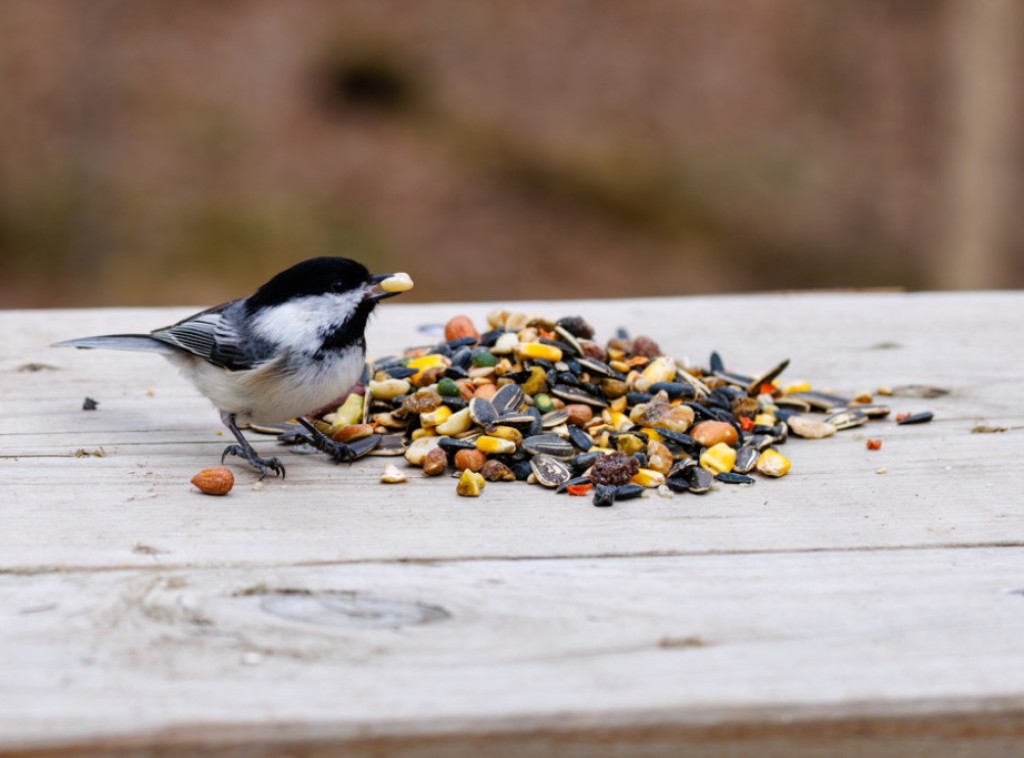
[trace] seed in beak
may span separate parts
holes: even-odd
[[[396,294],[407,291],[412,289],[414,285],[412,279],[407,273],[399,272],[387,276],[376,283],[377,288],[382,292],[388,294]]]

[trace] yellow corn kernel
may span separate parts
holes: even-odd
[[[642,427],[641,430],[648,438],[649,441],[653,441],[657,442],[662,443],[664,442],[664,438],[655,428],[651,427]]]
[[[659,356],[649,362],[640,374],[635,383],[635,387],[638,391],[645,392],[652,384],[660,382],[668,382],[674,380],[676,373],[676,365],[673,358],[666,356]]]
[[[325,420],[332,424],[332,428],[338,428],[362,422],[364,403],[364,396],[353,393],[348,395],[342,404],[330,418],[325,417]]]
[[[415,441],[415,440],[426,437],[433,437],[437,436],[434,429],[421,427],[414,430],[411,434],[411,440]]]
[[[452,436],[464,433],[470,429],[473,423],[469,413],[469,408],[467,407],[452,414],[445,420],[440,423],[434,428],[438,434]]]
[[[630,370],[629,364],[624,361],[620,360],[613,360],[609,362],[609,367],[618,372],[624,374],[628,374]]]
[[[736,455],[736,450],[724,443],[719,442],[701,453],[699,461],[700,465],[707,470],[713,473],[730,473],[735,463]]]
[[[625,434],[620,436],[616,440],[616,446],[619,451],[629,455],[645,450],[647,445],[638,437],[632,434]]]
[[[753,420],[753,423],[757,426],[774,426],[776,422],[776,418],[774,415],[766,413],[758,413]]]
[[[515,348],[515,354],[520,360],[527,359],[541,359],[555,362],[562,359],[562,350],[556,346],[538,342],[526,342],[518,344]]]
[[[801,392],[808,392],[812,389],[810,384],[805,381],[797,381],[787,384],[783,390],[783,394],[789,394]]]
[[[406,364],[408,368],[413,368],[418,370],[417,374],[413,375],[411,378],[412,383],[418,383],[424,371],[431,368],[446,367],[450,365],[450,361],[444,356],[435,353],[425,355],[411,359]]]
[[[456,493],[461,496],[474,497],[479,496],[486,485],[486,481],[481,474],[465,469],[460,477],[456,486]]]
[[[532,366],[530,369],[530,376],[521,386],[524,394],[531,396],[538,393],[544,388],[546,380],[546,372],[539,366]]]
[[[758,472],[764,475],[774,477],[780,477],[785,475],[790,470],[791,464],[790,460],[773,448],[770,448],[761,453],[756,463],[756,468]]]
[[[430,427],[439,425],[449,419],[454,414],[448,405],[441,405],[433,411],[420,414],[420,422],[423,427]]]
[[[488,435],[482,435],[476,439],[476,446],[477,450],[486,454],[510,454],[515,452],[516,448],[515,443],[510,440]]]
[[[631,477],[630,482],[641,486],[655,488],[665,483],[666,478],[662,473],[648,468],[640,468],[636,474]]]
[[[490,436],[511,441],[517,448],[522,442],[522,433],[514,427],[503,425],[498,425],[489,430]]]
[[[627,397],[623,395],[616,398],[609,403],[610,410],[621,413],[625,411],[627,404]]]
[[[624,431],[630,428],[633,424],[629,417],[623,413],[607,409],[602,410],[602,419],[613,431]]]

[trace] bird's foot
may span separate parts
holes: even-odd
[[[289,435],[292,440],[306,443],[326,454],[337,463],[343,462],[350,463],[364,456],[377,447],[380,441],[380,435],[374,434],[346,443],[337,442],[329,438],[305,419],[297,419],[307,430],[309,435],[297,434]]]
[[[231,444],[223,450],[221,462],[229,455],[241,457],[260,473],[260,480],[266,477],[269,470],[276,476],[285,477],[285,469],[280,460],[276,457],[266,459],[259,457],[251,446],[244,446],[237,444]]]

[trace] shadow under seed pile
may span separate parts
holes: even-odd
[[[445,342],[368,362],[362,383],[336,408],[313,420],[321,430],[350,450],[350,459],[368,455],[401,455],[428,476],[458,473],[457,494],[478,497],[488,482],[525,481],[571,495],[592,495],[594,505],[605,506],[654,491],[668,498],[677,493],[707,493],[714,484],[754,484],[756,474],[766,477],[785,476],[791,463],[778,449],[791,433],[804,438],[822,438],[890,414],[890,409],[865,395],[850,399],[795,385],[782,389],[779,378],[788,360],[755,377],[729,372],[717,354],[711,355],[708,367],[683,366],[647,336],[628,337],[623,331],[602,345],[595,341],[593,329],[580,316],[554,320],[496,309],[488,315],[488,330],[480,334],[469,318],[457,315],[445,325]],[[393,472],[382,481],[405,481]]]

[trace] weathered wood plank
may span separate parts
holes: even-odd
[[[290,476],[253,493],[246,470],[230,498],[214,501],[198,496],[187,483],[193,472],[216,461],[226,439],[210,406],[156,356],[47,349],[49,341],[75,333],[115,331],[171,321],[187,312],[179,310],[0,314],[20,326],[0,357],[3,411],[0,415],[0,475],[8,488],[7,518],[20,528],[0,530],[0,552],[11,567],[148,564],[150,558],[131,553],[137,543],[158,546],[165,559],[182,565],[379,559],[621,554],[1014,543],[1022,537],[1014,470],[1024,451],[1024,407],[1018,387],[1024,348],[994,324],[1024,315],[1024,297],[1011,293],[955,296],[843,295],[527,304],[529,311],[584,314],[607,334],[617,325],[653,332],[677,356],[698,340],[701,354],[717,344],[726,356],[743,356],[741,370],[757,370],[789,355],[794,377],[847,391],[884,384],[933,384],[951,391],[935,399],[892,398],[897,410],[935,410],[937,421],[909,429],[885,421],[823,441],[788,443],[795,471],[783,480],[668,501],[652,498],[601,513],[582,500],[568,500],[532,487],[492,485],[481,502],[456,498],[451,480],[415,480],[397,490],[376,483],[381,459],[341,467],[282,449]],[[486,305],[387,307],[374,323],[371,353],[381,354],[429,339],[415,328],[464,310],[482,321]],[[24,373],[17,367],[46,360],[59,370]],[[977,423],[1008,427],[1003,434],[970,434]],[[85,393],[102,401],[95,413],[79,410]],[[883,450],[865,451],[863,436],[882,437]],[[767,325],[779,325],[771,340],[752,336]],[[256,439],[261,451],[276,450],[272,439]],[[105,457],[70,458],[78,451],[103,452]],[[248,536],[245,540],[225,540],[221,529]],[[691,325],[717,319],[714,331]]]
[[[377,754],[403,754],[425,734],[450,741],[448,755],[490,730],[527,734],[550,729],[537,750],[640,725],[651,740],[685,745],[716,724],[732,755],[752,755],[770,742],[771,725],[856,715],[862,735],[898,716],[964,714],[987,702],[991,711],[1024,709],[1024,615],[1021,611],[1024,552],[1005,549],[937,549],[603,559],[451,562],[206,570],[140,570],[0,576],[0,649],[18,652],[7,660],[0,690],[0,728],[5,745],[94,741],[102,753],[104,735],[172,745],[184,724],[192,741],[256,727],[265,742],[318,734],[334,747],[372,735],[392,738],[392,748]],[[788,734],[785,743],[805,750],[819,744],[823,734],[805,726]],[[1005,735],[1006,721],[981,729],[974,723],[979,743]],[[745,729],[754,731],[748,740],[733,739]]]

